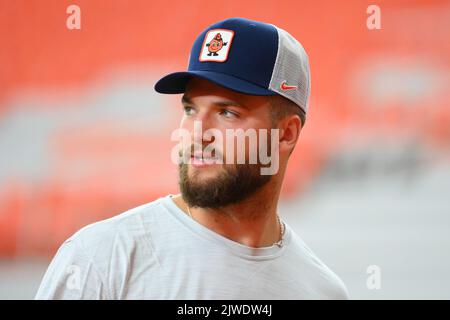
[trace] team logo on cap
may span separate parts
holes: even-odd
[[[200,53],[199,60],[203,62],[205,61],[224,62],[227,60],[234,34],[233,30],[219,29],[215,29],[207,31]]]

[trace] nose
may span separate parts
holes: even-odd
[[[191,135],[192,139],[197,139],[197,142],[202,142],[203,144],[207,142],[214,142],[214,136],[209,139],[205,140],[204,137],[204,132],[210,129],[215,128],[214,121],[212,113],[204,109],[200,109],[196,114],[188,117],[184,117],[182,121],[181,127],[189,131]]]

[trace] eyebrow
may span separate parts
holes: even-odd
[[[212,103],[213,105],[221,107],[225,107],[232,106],[239,107],[244,109],[248,109],[247,107],[236,102],[232,100],[219,100],[221,101],[216,101]],[[181,101],[183,105],[194,105],[194,104],[190,98],[186,95],[183,95]]]
[[[188,104],[192,104],[192,102],[190,98],[188,97],[189,96],[183,95],[181,101],[183,105]]]

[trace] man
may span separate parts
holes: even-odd
[[[128,211],[113,218],[93,224],[79,231],[62,245],[47,271],[36,297],[38,299],[347,299],[347,293],[343,282],[322,263],[285,222],[278,215],[277,206],[282,183],[289,157],[297,142],[307,112],[310,87],[308,58],[302,46],[287,32],[272,25],[240,18],[221,21],[209,27],[199,35],[192,47],[188,71],[170,74],[157,82],[154,89],[161,93],[183,93],[182,104],[184,112],[179,128],[193,135],[179,150],[180,195],[170,195]],[[259,158],[251,164],[250,159],[261,151],[263,146],[270,156],[270,161],[278,163],[271,172],[263,171],[272,164]],[[238,135],[226,135],[230,130],[234,133],[255,131],[259,134],[244,136],[250,143],[239,146]],[[256,137],[257,150],[252,150],[250,140]],[[205,135],[207,130],[214,130],[215,134]],[[237,161],[239,155],[244,159],[244,163]]]

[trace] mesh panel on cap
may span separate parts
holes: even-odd
[[[277,29],[279,38],[279,43],[278,52],[274,68],[269,87],[269,89],[293,101],[298,105],[307,113],[310,91],[310,78],[309,59],[302,45],[288,33],[282,29],[274,26]],[[297,86],[296,90],[282,90],[280,86],[285,81],[288,86]]]

